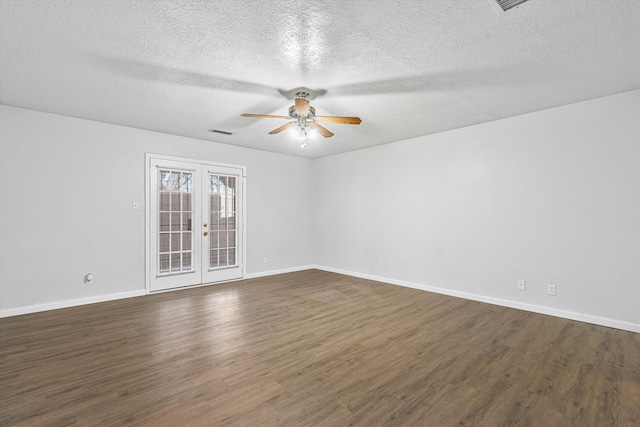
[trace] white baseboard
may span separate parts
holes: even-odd
[[[356,272],[317,265],[311,267],[312,268],[346,275],[380,282],[432,292],[496,305],[563,318],[638,333],[640,333],[640,324],[574,312],[530,304],[523,303],[464,292],[457,291],[444,288],[426,285]]]
[[[140,296],[145,295],[145,289],[140,289],[142,290],[104,295],[79,299],[69,300],[50,303],[21,307],[10,309],[0,310],[0,318],[20,315],[64,308],[115,300]]]
[[[307,265],[305,266],[301,266],[282,269],[265,271],[264,272],[250,273],[245,275],[244,279],[250,279],[269,276],[274,275],[294,272],[312,269],[322,269],[314,265]]]
[[[457,297],[512,308],[579,321],[632,332],[640,333],[640,325],[629,322],[541,306],[523,303],[464,292],[452,290],[445,288],[405,281],[318,265],[308,265],[282,269],[246,274],[244,279],[250,279],[300,271],[311,269],[316,269],[405,287]],[[0,318],[83,305],[146,295],[145,289],[142,290],[71,300],[0,310]]]
[[[0,310],[0,318],[8,317],[45,311],[71,307],[114,300],[147,295],[146,290],[142,289],[143,290],[114,294],[104,295],[93,297],[62,301],[21,307],[9,309]],[[316,267],[308,265],[306,266],[301,266],[255,273],[246,274],[244,279],[249,279],[299,271],[315,268]],[[165,292],[175,291],[180,289],[169,289]],[[211,283],[207,283],[200,286],[207,286]]]

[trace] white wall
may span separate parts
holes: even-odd
[[[144,288],[144,152],[247,165],[248,257],[248,276],[310,265],[411,286],[640,331],[640,90],[623,94],[335,156],[312,160],[2,106],[0,112],[0,313],[41,304],[141,293]],[[82,284],[83,274],[93,272],[96,284],[89,286]],[[526,292],[515,290],[517,278],[527,279]],[[546,296],[546,285],[557,285],[557,297]],[[140,201],[141,210],[132,210],[132,201]]]
[[[334,270],[369,277],[383,277],[399,283],[524,308],[640,331],[640,90],[609,97],[349,153],[319,159],[314,163],[316,219],[314,232],[316,263]],[[515,290],[518,277],[528,280],[526,292]],[[547,284],[557,285],[557,297],[546,294]]]
[[[247,273],[253,276],[269,270],[292,269],[312,264],[312,231],[311,160],[118,126],[4,106],[0,106],[0,310],[7,312],[21,308],[95,298],[144,293],[145,261],[144,211],[145,197],[145,152],[247,166]],[[95,283],[90,286],[83,284],[83,275],[89,272],[93,273]],[[140,210],[132,210],[133,201],[140,202]],[[269,256],[269,264],[262,264],[265,256]]]

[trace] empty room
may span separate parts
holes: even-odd
[[[640,426],[640,0],[354,0],[350,1],[126,0],[0,0],[0,426]]]

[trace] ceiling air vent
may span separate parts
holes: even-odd
[[[503,11],[505,12],[524,3],[529,0],[496,0],[496,1]]]
[[[227,135],[232,135],[232,133],[230,132],[225,131],[216,129],[209,129],[209,132],[222,134]]]

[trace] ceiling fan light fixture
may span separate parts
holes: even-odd
[[[289,132],[296,138],[302,140],[306,139],[309,135],[309,128],[305,126],[301,126],[299,123],[294,126],[290,127]]]
[[[301,126],[294,126],[290,128],[294,137],[301,142],[300,148],[305,148],[309,140],[315,138],[318,133],[314,128],[307,125],[303,127]]]

